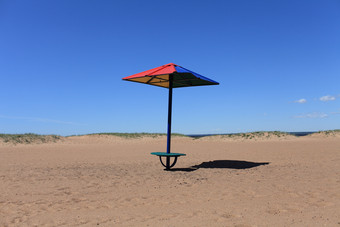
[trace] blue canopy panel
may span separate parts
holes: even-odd
[[[176,69],[176,73],[173,74],[173,86],[174,88],[183,87],[195,86],[212,85],[218,85],[219,83],[215,81],[203,76],[199,74],[184,68],[176,65],[175,68]]]
[[[199,74],[184,68],[180,66],[175,66],[176,71],[179,73],[190,73],[203,80],[205,80],[216,84],[220,84],[219,83],[213,80],[203,76]]]

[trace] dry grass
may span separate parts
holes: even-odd
[[[231,134],[223,135],[215,135],[213,136],[218,136],[222,138],[239,139],[257,139],[262,138],[260,139],[273,138],[280,138],[293,137],[297,137],[293,135],[285,132],[275,131],[256,131],[258,132],[240,133]]]
[[[25,134],[0,134],[0,141],[4,142],[5,143],[18,144],[22,144],[41,143],[56,142],[62,139],[63,138],[62,136],[54,135],[40,135],[31,133],[27,133]]]
[[[339,136],[340,134],[340,130],[338,129],[336,130],[331,130],[321,131],[311,134],[312,137],[319,136],[327,136],[325,137],[332,136],[330,137],[335,136]]]
[[[97,133],[93,134],[86,134],[89,135],[101,135],[112,136],[116,136],[128,139],[140,138],[147,137],[156,138],[161,136],[165,136],[168,134],[162,133]],[[186,137],[187,137],[186,135],[175,133],[170,134],[173,136]]]
[[[32,144],[51,143],[63,140],[68,137],[66,137],[56,135],[40,135],[32,133],[28,133],[24,134],[0,134],[0,142],[11,144]],[[215,135],[203,137],[200,138],[213,138],[217,137],[222,138],[234,140],[259,140],[257,139],[263,140],[267,139],[276,138],[282,139],[296,137],[296,136],[285,132],[275,131],[256,131],[258,132],[241,133],[229,134]],[[96,133],[92,134],[86,134],[89,136],[94,135],[98,136],[102,135],[107,136],[117,136],[125,139],[150,138],[156,138],[161,137],[167,135],[164,133]],[[340,136],[340,130],[328,130],[326,131],[321,131],[311,134],[312,137],[319,136]],[[174,133],[173,132],[172,136],[177,137],[189,137],[182,134]],[[67,136],[69,137],[80,136],[80,135]],[[199,137],[194,139],[200,139]]]

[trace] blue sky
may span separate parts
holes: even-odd
[[[220,86],[207,86],[175,89],[173,99],[173,132],[189,134],[242,132],[266,130],[297,131],[340,129],[340,0],[314,0],[258,1],[251,0],[215,1],[147,1],[74,1],[64,0],[52,1],[38,0],[32,1],[0,0],[0,133],[33,133],[66,135],[105,132],[166,132],[167,118],[167,89],[122,81],[123,77],[172,62],[219,82]]]

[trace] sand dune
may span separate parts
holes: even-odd
[[[340,138],[336,135],[312,135],[304,137],[268,138],[243,140],[218,137],[195,139],[183,137],[174,137],[172,146],[173,152],[187,153],[186,157],[181,158],[173,171],[164,171],[157,158],[148,153],[158,151],[164,151],[166,141],[164,136],[133,139],[126,139],[114,136],[84,136],[64,138],[60,140],[41,144],[12,144],[1,142],[0,147],[0,226],[239,226],[340,226]]]

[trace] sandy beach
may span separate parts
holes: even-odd
[[[182,137],[173,137],[172,151],[187,154],[186,158],[182,156],[172,171],[164,171],[157,157],[150,155],[150,152],[164,152],[166,147],[166,137],[126,139],[115,136],[91,136],[68,137],[56,142],[37,144],[20,144],[0,143],[0,226],[195,226],[235,226],[239,227],[262,226],[340,226],[340,135],[329,136],[317,135],[297,137],[254,139],[230,139],[222,137],[208,137],[197,139]]]

